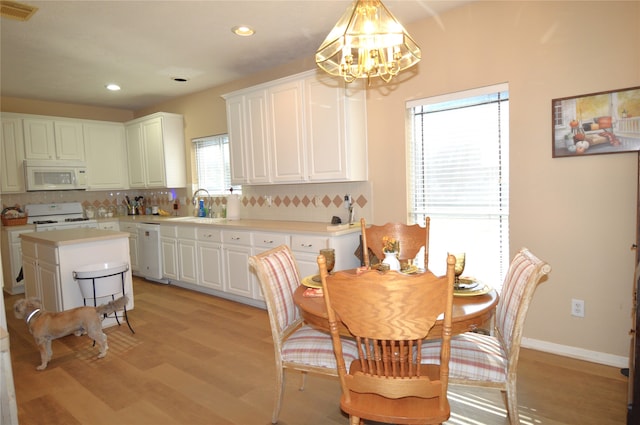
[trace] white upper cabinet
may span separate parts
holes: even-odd
[[[0,191],[3,193],[24,192],[24,174],[23,170],[24,150],[24,142],[22,124],[22,119],[2,116],[0,134]]]
[[[366,93],[361,80],[346,86],[342,80],[325,75],[309,75],[304,81],[305,87],[305,121],[307,148],[306,154],[308,179],[315,182],[348,180],[359,181],[367,180],[366,109]]]
[[[303,85],[301,80],[295,80],[276,85],[268,89],[269,111],[269,134],[271,138],[273,158],[272,163],[272,172],[273,182],[282,183],[292,183],[305,181],[305,138],[303,115],[304,109]]]
[[[227,98],[226,106],[228,121],[228,130],[230,142],[231,179],[233,184],[250,184],[271,183],[269,150],[269,138],[267,124],[267,100],[266,91],[260,90]]]
[[[26,159],[62,160],[84,160],[84,144],[82,123],[78,121],[73,121],[57,120],[41,118],[23,118],[25,149],[25,155]]]
[[[120,123],[87,122],[83,124],[86,162],[88,171],[88,190],[94,190],[124,189],[128,187],[128,176],[124,125]]]
[[[131,188],[147,188],[160,187],[177,188],[186,186],[186,170],[183,119],[181,115],[165,113],[157,113],[125,123],[129,178],[129,184]]]
[[[225,95],[227,103],[228,127],[231,146],[231,164],[234,183],[262,184],[267,183],[286,183],[360,181],[367,179],[366,118],[366,91],[360,82],[347,85],[341,80],[325,75],[314,70]]]

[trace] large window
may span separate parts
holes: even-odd
[[[227,134],[192,139],[196,155],[196,163],[198,178],[198,187],[205,189],[212,195],[219,195],[228,194],[231,187],[231,182],[229,144],[229,139]],[[233,186],[235,193],[241,193],[241,186]]]
[[[509,261],[509,104],[508,85],[494,86],[409,102],[407,108],[410,130],[409,157],[409,203],[410,221],[423,223],[425,216],[431,217],[429,266],[437,274],[444,274],[446,253],[466,252],[466,266],[463,275],[474,276],[497,287],[502,284]]]

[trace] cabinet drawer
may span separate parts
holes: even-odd
[[[179,239],[195,239],[196,237],[196,230],[195,226],[191,227],[192,226],[178,226],[177,229],[177,234]]]
[[[270,249],[276,247],[280,245],[289,245],[289,235],[279,233],[257,232],[253,233],[254,246],[257,247]]]
[[[196,239],[200,241],[218,242],[222,241],[221,233],[220,229],[201,227],[196,228]]]
[[[296,235],[292,235],[291,249],[295,252],[299,252],[318,253],[320,249],[328,248],[329,238],[320,236]]]
[[[120,229],[125,232],[134,233],[138,234],[137,233],[138,224],[136,223],[124,222],[120,222]]]
[[[229,230],[222,230],[222,239],[225,244],[231,244],[251,246],[252,244],[252,236],[250,232],[237,231]]]
[[[163,237],[176,238],[177,236],[177,226],[165,225],[160,225],[160,235]]]

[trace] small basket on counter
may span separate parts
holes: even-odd
[[[27,224],[28,219],[28,215],[24,212],[18,207],[8,207],[4,209],[0,215],[1,221],[3,226],[14,226],[23,225]]]

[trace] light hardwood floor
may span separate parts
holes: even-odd
[[[120,425],[157,424],[268,425],[270,421],[273,399],[274,366],[271,336],[266,311],[180,288],[134,279],[135,308],[129,315],[135,334],[125,326],[107,328],[109,352],[105,359],[96,359],[97,351],[88,337],[69,336],[53,342],[53,358],[45,372],[36,371],[39,355],[24,322],[13,318],[13,304],[20,296],[5,296],[20,425],[91,424]],[[627,382],[618,369],[525,349],[521,355],[518,391],[522,425],[601,425],[625,423]],[[298,391],[301,375],[291,372],[286,375],[286,386],[280,420],[281,425],[348,425],[348,420],[338,409],[339,385],[336,379],[309,374],[304,391]],[[507,425],[503,403],[499,391],[456,387],[450,387],[452,414],[447,424],[490,425]]]

